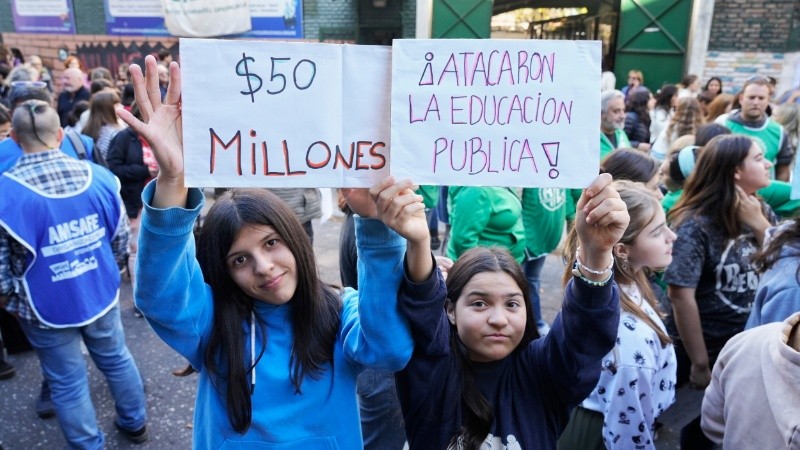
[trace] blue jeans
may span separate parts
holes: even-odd
[[[529,284],[531,305],[533,310],[533,314],[538,326],[539,327],[546,325],[542,318],[540,304],[541,303],[539,290],[541,285],[541,274],[547,255],[545,254],[534,258],[526,260],[523,264],[524,272]]]
[[[51,387],[52,399],[64,437],[72,449],[102,449],[104,445],[104,435],[98,427],[90,392],[86,365],[79,345],[82,339],[97,367],[105,376],[115,402],[118,426],[127,430],[136,431],[144,426],[146,419],[145,398],[142,380],[131,354],[126,346],[118,305],[111,310],[91,324],[81,327],[57,329],[42,329],[21,321],[24,331],[38,355],[44,375]]]
[[[396,392],[395,385],[394,372],[365,369],[359,376],[357,380],[357,389],[359,400],[364,450],[401,450],[404,446],[406,439],[402,414]]]

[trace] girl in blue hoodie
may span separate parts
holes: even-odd
[[[408,238],[408,258],[416,267],[431,259],[430,241],[421,198],[413,193],[410,182],[394,183],[390,177],[372,190],[374,201],[362,190],[349,193],[350,206],[362,216],[377,217],[398,233],[391,232],[380,220],[361,219],[356,222],[359,258],[360,291],[345,290],[343,294],[325,285],[318,277],[312,246],[302,227],[290,209],[268,191],[255,189],[233,190],[215,201],[196,240],[191,231],[203,205],[202,191],[183,187],[180,71],[176,62],[170,66],[170,83],[163,104],[160,97],[155,59],[147,56],[145,78],[137,65],[130,69],[143,122],[123,110],[118,114],[140,135],[148,139],[161,167],[157,180],[146,187],[137,266],[136,303],[158,335],[185,358],[199,374],[194,419],[194,448],[353,449],[362,447],[355,382],[363,367],[397,371],[410,359],[413,345],[405,322],[398,313],[396,293],[403,273],[402,258],[407,244],[397,233]]]

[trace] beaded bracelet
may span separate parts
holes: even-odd
[[[595,281],[587,278],[581,273],[577,264],[572,268],[572,274],[577,278],[578,278],[590,286],[595,287],[602,287],[608,284],[612,280],[613,276],[613,269],[609,275],[605,280],[599,281]]]
[[[577,247],[576,252],[576,259],[575,257],[577,267],[581,267],[587,272],[591,274],[598,275],[602,275],[611,272],[613,268],[614,263],[613,258],[609,266],[603,270],[595,270],[584,265],[581,261],[579,255],[580,251],[580,247]]]

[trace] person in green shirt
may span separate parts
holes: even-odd
[[[605,156],[616,148],[631,147],[631,144],[624,130],[626,113],[625,112],[625,96],[620,90],[612,90],[601,93],[601,124],[600,147],[600,159],[602,160]]]
[[[765,158],[774,164],[774,168],[771,174],[772,179],[788,182],[790,177],[791,165],[794,155],[782,126],[767,115],[767,108],[770,102],[770,91],[769,82],[766,77],[756,76],[747,80],[740,94],[739,100],[741,105],[740,109],[719,117],[716,122],[729,128],[733,134],[741,134],[753,138],[762,148]]]
[[[566,219],[567,190],[559,188],[527,188],[522,190],[522,220],[525,232],[525,259],[523,263],[523,267],[529,286],[531,306],[540,336],[546,335],[549,331],[549,325],[543,320],[541,312],[541,301],[539,292],[541,285],[541,274],[547,255],[558,247],[564,231]]]
[[[498,246],[506,248],[519,263],[523,262],[525,247],[525,235],[521,216],[521,201],[513,189],[502,187],[462,187],[450,186],[449,192],[451,231],[447,246],[447,256],[454,260],[469,249],[479,246]]]

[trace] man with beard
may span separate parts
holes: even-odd
[[[764,152],[764,157],[774,164],[774,171],[771,175],[774,180],[789,181],[793,153],[782,126],[767,115],[767,108],[770,103],[770,89],[768,77],[756,76],[748,79],[739,95],[740,109],[732,111],[727,115],[721,116],[715,121],[727,127],[734,133],[746,135],[754,139],[762,148]]]
[[[602,160],[605,156],[616,148],[625,147],[630,147],[631,145],[624,129],[626,113],[625,108],[625,96],[620,90],[612,90],[601,93],[601,126],[600,159]]]

